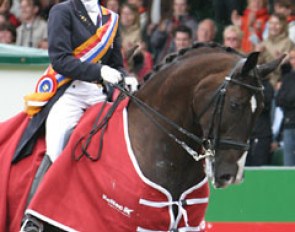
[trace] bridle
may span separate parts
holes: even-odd
[[[255,92],[263,92],[263,87],[261,84],[257,86],[244,83],[238,80],[232,78],[236,70],[240,65],[246,61],[244,58],[236,63],[234,67],[228,76],[226,76],[223,82],[217,90],[213,96],[209,103],[206,107],[198,117],[199,120],[208,110],[214,104],[213,114],[211,119],[209,132],[206,138],[201,138],[181,127],[168,118],[163,115],[154,109],[119,85],[114,85],[114,87],[118,89],[130,98],[139,108],[155,125],[172,139],[178,144],[190,155],[197,161],[198,161],[209,156],[215,156],[215,149],[226,150],[232,149],[236,150],[247,151],[249,148],[249,144],[234,140],[235,139],[224,139],[220,138],[220,130],[225,97],[229,83],[235,84]],[[192,148],[184,141],[178,138],[160,123],[159,120],[169,125],[204,148],[204,152],[199,153]],[[253,70],[255,75],[257,75],[257,69]],[[158,119],[154,118],[155,115]]]
[[[227,88],[230,82],[248,89],[252,91],[259,92],[263,91],[263,86],[255,86],[246,84],[235,79],[232,79],[231,76],[226,76],[221,86],[217,90],[210,103],[206,109],[209,109],[214,103],[213,114],[210,122],[208,134],[206,137],[211,147],[209,150],[214,151],[217,149],[222,150],[227,150],[231,149],[235,150],[248,151],[249,149],[249,144],[234,140],[235,139],[222,139],[220,136],[221,125],[222,119],[222,114],[224,106],[225,98],[227,92]],[[207,110],[202,112],[199,117],[200,119]]]

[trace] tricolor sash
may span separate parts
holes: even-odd
[[[102,11],[102,15],[111,15],[107,22],[97,29],[96,33],[78,47],[73,51],[73,55],[77,58],[81,60],[81,62],[86,62],[97,63],[106,53],[112,44],[114,40],[118,27],[118,15],[115,13],[101,6]],[[28,115],[32,117],[40,111],[42,107],[46,105],[49,100],[53,97],[59,87],[72,80],[70,77],[66,77],[58,73],[49,65],[44,74],[38,81],[35,88],[35,92],[27,95],[24,97],[25,103],[25,111]]]

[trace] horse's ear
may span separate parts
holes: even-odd
[[[259,77],[264,78],[270,73],[275,70],[286,56],[286,54],[284,54],[282,55],[278,58],[272,61],[258,66],[257,68],[259,76]]]
[[[241,75],[242,73],[242,76],[247,74],[256,67],[258,60],[259,54],[261,53],[257,52],[253,52],[248,55],[247,59],[242,68]]]

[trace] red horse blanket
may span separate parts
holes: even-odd
[[[170,231],[176,227],[181,231],[202,231],[204,227],[204,217],[207,206],[209,192],[208,183],[206,178],[200,183],[185,191],[177,201],[173,201],[170,193],[165,189],[147,179],[142,173],[132,150],[129,138],[126,106],[129,100],[124,100],[119,106],[111,118],[103,138],[102,157],[97,161],[92,161],[83,156],[78,162],[71,157],[74,150],[77,157],[80,152],[81,142],[77,147],[77,142],[91,130],[101,104],[91,107],[85,114],[72,135],[70,140],[64,151],[48,171],[26,212],[66,231],[100,231],[104,232],[111,231]],[[92,139],[87,151],[92,157],[97,154],[100,141],[100,131]],[[178,207],[178,215],[174,216],[172,212],[172,206]],[[105,112],[110,108],[110,104],[106,107]],[[0,197],[2,205],[4,200]]]
[[[29,119],[25,113],[21,113],[7,121],[0,123],[0,176],[0,231],[10,231],[12,232],[19,231],[25,208],[28,194],[32,182],[37,169],[44,155],[45,149],[44,139],[40,139],[38,140],[32,155],[27,157],[20,162],[12,165],[11,162],[18,142],[27,126]]]

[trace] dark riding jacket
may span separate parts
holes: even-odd
[[[94,25],[80,0],[70,0],[54,6],[50,12],[48,24],[48,34],[49,54],[50,60],[54,70],[63,75],[70,77],[75,80],[92,81],[101,80],[100,71],[102,64],[106,64],[118,70],[123,70],[123,61],[121,53],[121,48],[119,34],[117,33],[113,44],[101,61],[101,63],[94,64],[85,62],[83,63],[72,55],[73,50],[79,46],[89,38],[94,35],[99,25]],[[102,15],[102,24],[106,23],[110,15]]]

